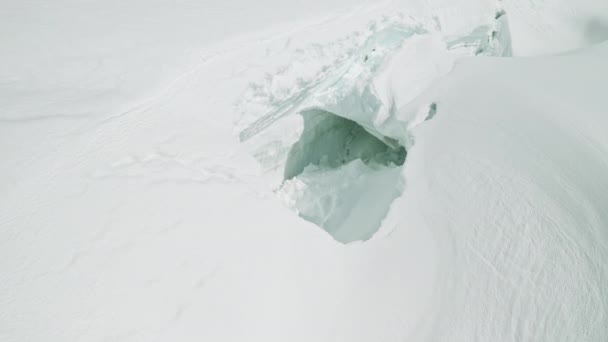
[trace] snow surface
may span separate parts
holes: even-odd
[[[608,3],[604,1],[520,0],[278,1],[82,1],[76,0],[5,2],[0,17],[0,238],[0,341],[608,341],[608,121],[605,91],[608,77]]]

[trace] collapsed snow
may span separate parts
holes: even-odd
[[[449,72],[457,58],[465,56],[511,56],[511,44],[507,17],[501,9],[494,16],[470,28],[461,29],[459,34],[440,32],[416,23],[395,19],[383,23],[383,27],[372,26],[371,34],[357,51],[334,72],[324,73],[317,79],[270,108],[267,113],[254,120],[255,113],[246,113],[236,125],[242,128],[240,137],[250,148],[268,172],[283,170],[283,182],[277,192],[278,196],[303,218],[320,226],[337,240],[344,243],[369,239],[378,230],[394,199],[401,194],[403,182],[399,176],[407,154],[406,148],[412,147],[411,129],[435,114],[437,104],[431,103],[413,115],[400,110],[434,82]],[[295,135],[282,134],[278,131],[301,132],[297,141],[293,141]],[[300,113],[304,120],[294,120],[289,117]]]

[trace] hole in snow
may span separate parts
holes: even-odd
[[[311,165],[333,170],[360,158],[365,165],[376,164],[385,166],[394,165],[400,166],[404,163],[406,155],[405,148],[401,146],[394,140],[377,134],[373,135],[356,122],[321,110],[313,110],[302,113],[304,120],[304,129],[298,142],[293,145],[289,153],[284,174],[284,179],[290,179],[302,173],[307,166]]]
[[[292,147],[289,153],[284,173],[284,182],[278,193],[301,217],[323,228],[337,240],[344,243],[369,239],[377,231],[386,215],[393,200],[401,193],[400,178],[400,171],[406,157],[406,150],[394,140],[380,135],[372,130],[367,130],[356,122],[321,110],[312,110],[301,114],[304,118],[304,129],[300,138]]]

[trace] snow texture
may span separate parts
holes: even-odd
[[[0,13],[0,341],[362,341],[608,341],[608,153],[606,81],[608,77],[608,2],[596,0],[405,0],[255,1],[132,0],[120,1],[6,1]]]

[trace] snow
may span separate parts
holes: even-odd
[[[603,1],[444,0],[263,2],[126,1],[110,2],[26,1],[7,4],[0,16],[0,154],[0,340],[177,341],[602,341],[608,339],[608,295],[605,290],[608,274],[608,144],[605,89],[608,54],[608,5]]]
[[[290,149],[285,166],[285,180],[279,191],[279,197],[283,198],[301,217],[320,226],[340,242],[350,242],[370,239],[377,230],[391,203],[401,193],[395,187],[399,179],[399,166],[403,165],[406,155],[405,148],[399,145],[391,146],[370,134],[355,122],[326,112],[318,111],[309,111],[301,113],[305,118],[304,128],[300,140]]]
[[[307,83],[304,88],[291,87],[289,92],[283,92],[280,101],[267,104],[266,112],[260,116],[251,111],[244,115],[237,124],[241,141],[248,145],[267,173],[276,178],[275,183],[285,180],[279,187],[280,197],[303,218],[323,228],[339,241],[346,242],[369,239],[379,229],[391,203],[402,191],[393,189],[398,182],[394,175],[398,170],[380,170],[363,166],[370,163],[392,168],[403,165],[407,149],[412,145],[412,129],[429,118],[433,104],[429,103],[425,110],[412,113],[400,110],[427,88],[450,71],[457,58],[465,56],[511,56],[511,46],[507,17],[498,9],[484,24],[464,31],[464,36],[433,31],[399,16],[384,20],[381,25],[369,25],[372,33],[341,67],[316,74],[318,78]],[[294,143],[294,136],[283,132],[298,132],[299,136]],[[304,120],[294,120],[293,115],[303,115]],[[276,94],[278,87],[268,89]],[[343,167],[352,162],[356,164]]]
[[[425,198],[431,199],[433,216],[434,227],[443,227],[436,233],[452,256],[438,272],[449,279],[437,293],[450,295],[444,301],[433,339],[440,340],[462,339],[497,340],[604,340],[607,332],[604,320],[608,303],[603,284],[606,280],[607,226],[605,206],[606,172],[605,102],[600,95],[607,69],[603,66],[608,46],[604,44],[572,55],[526,59],[485,59],[465,60],[442,82],[427,94],[440,103],[436,117],[416,134],[416,148],[408,156],[406,193],[416,191],[412,187],[424,186]],[[525,85],[519,80],[522,74],[526,75]],[[478,317],[484,317],[483,324],[476,324]],[[438,170],[430,176],[428,170]]]

